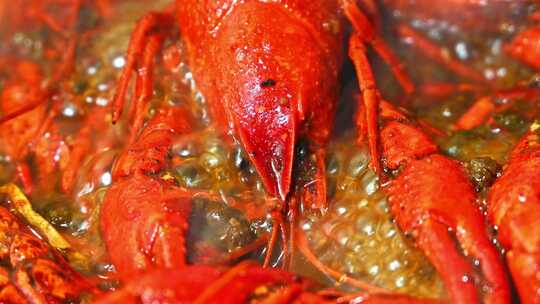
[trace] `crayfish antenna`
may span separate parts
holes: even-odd
[[[1,117],[0,118],[0,125],[1,125],[14,119],[22,115],[35,109],[47,101],[47,99],[45,98],[37,98],[39,99],[32,100],[27,104],[12,112],[8,113]]]
[[[324,274],[330,277],[338,282],[347,284],[353,287],[369,293],[386,294],[398,294],[364,281],[359,280],[351,277],[341,272],[335,270],[329,267],[319,260],[314,253],[310,249],[307,237],[302,229],[298,228],[296,233],[297,245],[298,248],[304,257],[317,269]]]
[[[222,259],[216,260],[216,264],[227,264],[232,262],[238,259],[259,249],[268,243],[269,238],[268,234],[263,234],[249,244],[238,249],[228,254]]]
[[[406,295],[399,295],[377,294],[368,294],[362,291],[362,293],[338,297],[338,303],[352,303],[375,304],[442,304],[446,302],[440,300],[430,299],[419,299]]]

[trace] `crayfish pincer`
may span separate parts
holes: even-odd
[[[511,295],[509,282],[500,256],[488,235],[488,229],[480,209],[476,204],[476,194],[463,165],[439,153],[439,148],[431,138],[427,135],[422,126],[406,113],[385,101],[381,100],[379,107],[382,164],[387,174],[381,188],[387,193],[391,214],[403,232],[410,235],[439,273],[448,293],[450,303],[509,303]],[[299,247],[305,257],[324,273],[345,284],[376,294],[386,294],[391,298],[398,296],[378,287],[334,270],[321,262],[311,251],[304,235],[299,231]],[[365,112],[359,111],[358,116],[359,141],[365,138]],[[419,299],[413,299],[411,303],[416,303]]]
[[[383,120],[381,131],[382,152],[385,167],[389,170],[398,170],[395,176],[384,188],[388,194],[391,211],[401,229],[413,235],[417,244],[423,251],[441,275],[453,303],[480,303],[479,290],[484,290],[482,297],[486,303],[508,303],[510,299],[510,288],[500,256],[487,234],[487,227],[479,207],[475,205],[476,195],[473,187],[462,165],[439,153],[436,145],[411,118],[388,103],[382,101],[380,115]],[[456,247],[456,242],[466,255],[478,260],[479,270],[474,269],[473,265]],[[477,270],[481,273],[479,281],[475,276]]]

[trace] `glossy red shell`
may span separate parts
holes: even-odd
[[[231,129],[242,144],[259,173],[269,193],[282,198],[289,192],[295,142],[299,136],[307,136],[316,144],[324,145],[328,139],[333,122],[338,90],[338,75],[343,59],[343,25],[337,1],[278,1],[189,0],[177,2],[177,13],[182,37],[188,51],[189,63],[198,87],[208,101],[214,121],[224,130]]]

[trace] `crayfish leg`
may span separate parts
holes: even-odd
[[[401,23],[397,28],[398,35],[408,44],[412,46],[430,59],[443,65],[450,71],[460,76],[489,87],[491,84],[483,77],[481,73],[473,69],[457,60],[452,58],[445,50],[431,41],[424,37],[415,30],[409,26]]]
[[[136,81],[136,91],[131,105],[134,109],[132,118],[133,120],[133,130],[130,135],[130,143],[134,142],[136,136],[144,123],[144,118],[149,104],[149,100],[153,93],[154,58],[161,48],[163,41],[163,36],[155,34],[148,37],[147,43],[143,52],[141,67],[137,72]]]
[[[16,170],[17,178],[19,179],[23,186],[24,191],[27,193],[32,193],[35,187],[34,181],[31,173],[30,168],[26,162],[21,162],[19,161],[16,166]]]
[[[471,275],[473,272],[472,266],[462,258],[455,248],[455,241],[450,237],[447,226],[432,220],[427,220],[418,228],[418,237],[416,243],[419,247],[427,256],[437,270],[445,284],[451,297],[453,303],[478,303],[479,301],[474,283],[472,281]],[[447,275],[445,274],[455,273],[459,275]]]
[[[379,178],[383,179],[383,172],[380,160],[381,156],[379,149],[380,139],[378,121],[379,99],[375,79],[366,54],[366,48],[365,44],[370,44],[377,53],[390,67],[394,75],[407,95],[411,94],[414,90],[414,85],[412,81],[405,71],[403,66],[397,57],[391,50],[381,37],[376,33],[368,18],[362,12],[357,5],[355,1],[347,0],[341,0],[345,14],[352,24],[355,31],[351,36],[349,42],[349,55],[356,69],[360,89],[365,108],[359,114],[357,122],[360,132],[359,140],[363,139],[366,133],[371,157],[371,166]]]
[[[359,108],[365,107],[365,109],[358,113],[365,115],[365,117],[361,117],[356,121],[363,121],[365,118],[365,124],[361,124],[359,128],[361,132],[366,131],[371,158],[371,165],[376,174],[381,178],[383,173],[380,161],[381,157],[379,149],[380,137],[379,132],[378,119],[379,99],[373,74],[369,64],[364,43],[357,35],[353,35],[350,39],[349,54],[356,68],[358,80],[362,97],[362,105],[359,105]]]
[[[104,124],[104,108],[98,108],[93,110],[93,111],[85,121],[76,138],[67,164],[62,176],[61,183],[61,188],[64,193],[70,193],[72,190],[80,168],[80,166],[84,158],[88,153],[92,146],[92,132],[99,126]]]
[[[495,109],[495,106],[491,97],[487,96],[479,99],[467,110],[465,114],[461,116],[455,125],[455,129],[460,130],[469,130],[473,128],[482,124],[490,114],[492,114]]]
[[[482,91],[481,88],[470,83],[462,83],[438,82],[428,82],[430,83],[425,83],[419,86],[418,91],[418,95],[424,97],[428,97],[431,102],[437,102],[437,101],[455,94],[463,94],[470,93],[475,95]]]
[[[138,22],[129,42],[126,58],[126,63],[119,79],[116,92],[113,98],[112,105],[113,111],[112,118],[113,122],[117,122],[121,116],[125,101],[126,96],[132,73],[134,72],[139,64],[139,60],[144,53],[149,40],[149,33],[158,29],[167,30],[174,24],[174,18],[172,14],[167,12],[162,13],[156,12],[150,12],[141,18]],[[153,46],[148,49],[149,53],[154,51],[157,52]],[[151,41],[150,40],[151,44],[157,44]]]
[[[475,101],[471,107],[459,118],[454,127],[456,130],[469,130],[479,126],[486,121],[489,122],[493,114],[502,112],[511,107],[514,102],[537,102],[538,97],[540,97],[540,90],[537,88],[514,88],[512,89],[499,91],[490,96],[484,96]],[[498,104],[494,101],[499,100],[505,100],[505,104]],[[532,115],[536,115],[536,112],[532,111]]]
[[[414,84],[405,70],[403,65],[385,41],[375,31],[373,26],[365,14],[360,9],[355,1],[351,0],[342,0],[342,3],[345,14],[353,26],[355,32],[365,43],[369,44],[390,68],[399,83],[407,95],[411,94],[415,89]]]

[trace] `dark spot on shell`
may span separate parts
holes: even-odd
[[[276,85],[276,81],[272,79],[268,79],[266,80],[261,83],[261,87],[267,87],[274,86]]]

